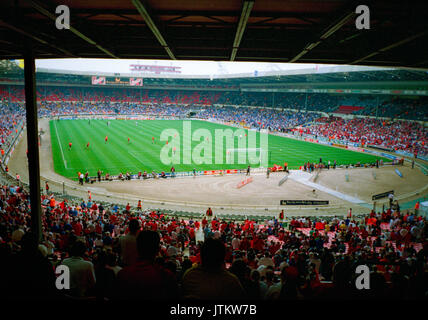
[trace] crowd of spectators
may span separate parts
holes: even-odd
[[[324,123],[317,124],[303,129],[304,133],[326,138],[340,140],[346,143],[355,143],[363,145],[372,145],[379,146],[396,151],[404,151],[412,154],[423,155],[428,155],[428,129],[419,123],[400,121],[388,121],[371,118],[356,118],[346,120],[342,118],[335,117],[332,121],[328,120]]]
[[[37,93],[37,101],[40,102],[90,102],[104,104],[117,103],[115,102],[126,103],[140,103],[177,104],[188,104],[211,105],[217,102],[222,93],[215,91],[187,91],[154,89],[152,90],[138,88],[134,89],[124,88],[120,89],[112,88],[95,88],[51,87],[46,87],[38,88]],[[7,97],[12,102],[25,102],[25,93],[23,87],[0,87],[0,96]]]
[[[53,194],[42,195],[42,240],[39,244],[30,230],[31,216],[28,193],[20,187],[2,185],[0,191],[0,234],[1,282],[8,297],[27,297],[71,299],[198,299],[248,299],[252,300],[303,299],[406,298],[426,298],[428,291],[428,225],[426,220],[413,212],[400,212],[399,206],[377,212],[355,215],[350,211],[347,216],[282,218],[265,220],[224,220],[216,218],[214,214],[196,219],[182,219],[157,211],[99,203],[91,200],[79,202],[55,198]],[[356,265],[367,265],[370,269],[370,290],[360,291],[355,289]],[[56,290],[54,269],[62,264],[70,269],[70,289],[63,291]]]
[[[321,114],[313,112],[300,112],[296,111],[261,108],[247,108],[225,107],[217,107],[213,108],[206,108],[197,114],[197,117],[204,119],[213,119],[219,121],[230,122],[239,124],[239,122],[249,127],[262,129],[263,128],[273,131],[281,131],[314,121]]]
[[[378,107],[374,106],[370,109],[361,114],[380,117],[392,117],[400,119],[413,119],[423,121],[428,121],[428,113],[427,109],[428,99],[425,97],[418,99],[405,99],[397,97],[392,98],[394,99],[385,99]]]
[[[324,118],[321,113],[300,111],[293,111],[285,109],[264,107],[258,108],[238,107],[215,105],[198,106],[191,104],[180,104],[168,99],[161,103],[157,102],[140,103],[136,102],[52,101],[40,101],[38,110],[39,116],[45,116],[85,114],[143,114],[155,116],[169,116],[185,118],[192,112],[195,118],[206,119],[235,123],[258,129],[264,128],[273,131],[285,131],[300,126],[306,127],[300,133],[362,145],[373,145],[382,147],[395,151],[404,151],[411,154],[426,156],[428,152],[428,133],[423,124],[413,122],[385,120],[372,118],[362,118],[346,119],[338,117]],[[4,150],[9,146],[20,126],[22,127],[25,114],[23,104],[16,102],[0,101],[1,112],[0,133],[1,148]]]
[[[19,133],[19,128],[24,127],[25,114],[23,109],[16,104],[4,104],[0,102],[0,145],[1,159],[5,153],[9,148],[12,144],[14,139]]]
[[[169,116],[185,118],[190,112],[194,112],[194,117],[202,119],[212,119],[218,121],[230,122],[238,124],[243,124],[249,127],[256,128],[265,128],[274,131],[281,131],[313,121],[322,114],[311,112],[303,112],[277,109],[267,108],[244,108],[220,106],[196,107],[192,105],[181,105],[173,103],[148,103],[146,104],[122,102],[108,103],[80,102],[76,101],[70,102],[45,102],[39,102],[38,114],[42,117],[47,116],[65,115],[90,114],[102,114],[106,115],[117,114],[129,115],[136,114],[142,114],[156,116]],[[18,103],[14,103],[0,102],[0,106],[5,106],[8,113],[13,115],[18,114],[22,120],[23,106]]]
[[[381,95],[376,96],[371,95],[312,93],[259,92],[247,91],[241,91],[236,88],[227,90],[217,90],[207,87],[208,90],[183,90],[135,88],[77,87],[40,86],[37,91],[37,102],[92,102],[96,104],[126,103],[141,104],[169,104],[192,105],[211,106],[215,104],[223,105],[269,107],[328,112],[336,112],[340,106],[348,106],[355,107],[353,114],[392,118],[397,119],[411,119],[424,121],[428,119],[428,113],[427,109],[428,97],[421,97],[409,99],[397,96]],[[23,87],[13,86],[0,86],[0,97],[7,97],[10,102],[23,102],[25,98]]]
[[[160,104],[156,103],[145,104],[129,103],[113,103],[115,104],[105,103],[77,102],[64,102],[60,103],[54,102],[43,102],[39,104],[39,111],[38,109],[39,116],[73,115],[82,114],[98,114],[105,115],[120,114],[125,115],[142,114],[156,116],[170,116],[183,117],[193,109],[188,106],[182,106],[175,104],[170,104],[164,103]]]

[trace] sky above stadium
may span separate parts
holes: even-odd
[[[215,76],[229,74],[229,75],[246,73],[255,74],[265,72],[306,69],[313,69],[318,67],[314,64],[300,64],[278,63],[246,62],[228,62],[206,61],[182,61],[160,60],[130,60],[102,59],[52,59],[36,60],[36,68],[91,72],[128,73],[136,72],[131,65],[140,65],[178,67],[176,70],[181,71],[181,75],[196,75]],[[328,65],[319,65],[323,67]],[[154,72],[146,72],[151,74]]]

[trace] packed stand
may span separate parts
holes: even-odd
[[[347,119],[329,117],[327,121],[307,128],[308,124],[324,119],[320,113],[302,111],[306,109],[330,110],[338,107],[340,99],[349,104],[365,106],[363,111],[371,110],[373,99],[363,96],[345,97],[323,94],[277,94],[272,96],[260,93],[218,92],[213,91],[204,93],[188,91],[160,90],[145,90],[101,88],[90,89],[82,88],[66,88],[46,87],[38,91],[39,101],[38,116],[89,114],[145,114],[149,115],[186,118],[193,111],[195,118],[208,119],[236,123],[259,129],[269,129],[273,131],[284,131],[299,126],[306,126],[301,133],[363,145],[374,145],[390,149],[392,151],[404,151],[412,154],[426,156],[428,152],[427,129],[420,123],[363,118]],[[2,117],[0,142],[7,148],[13,134],[18,132],[24,118],[24,94],[22,88],[0,86]],[[403,114],[410,117],[412,115],[426,117],[428,109],[423,107],[426,100],[422,99],[416,100],[409,104],[403,99],[385,99],[381,102],[385,109]],[[238,105],[256,105],[262,107],[255,108],[224,106],[229,104]],[[271,98],[277,108],[269,108]],[[280,108],[295,109],[299,111],[284,110]],[[394,109],[393,105],[399,105],[399,109]]]
[[[114,104],[119,103],[142,104],[171,104],[208,106],[219,105],[248,106],[318,111],[323,112],[336,112],[341,106],[356,107],[352,114],[405,119],[411,119],[423,121],[428,119],[428,97],[420,97],[413,99],[402,98],[398,96],[374,95],[355,95],[308,93],[255,92],[241,91],[237,89],[232,89],[225,91],[205,90],[196,90],[127,88],[71,87],[39,86],[37,92],[37,101],[43,103],[82,102],[91,102],[95,104]],[[25,99],[24,89],[20,86],[0,86],[0,96],[14,103],[23,103]]]
[[[334,121],[328,121],[322,124],[317,124],[303,129],[303,132],[318,137],[324,137],[330,139],[340,140],[346,143],[353,143],[370,146],[371,145],[379,146],[396,151],[404,151],[412,154],[421,155],[428,155],[428,130],[422,124],[402,121],[388,121],[369,118],[356,118],[348,120],[336,117]]]
[[[392,206],[388,209],[363,215],[353,215],[351,210],[347,216],[323,217],[300,217],[285,219],[283,211],[277,219],[236,221],[217,219],[210,208],[201,220],[181,219],[155,211],[141,209],[140,204],[135,208],[99,203],[90,199],[79,203],[58,199],[48,194],[42,196],[42,241],[39,245],[29,229],[31,224],[28,192],[19,187],[3,185],[0,191],[0,228],[1,282],[9,298],[28,297],[67,299],[174,299],[193,300],[228,299],[266,300],[384,298],[425,298],[428,293],[428,263],[427,220],[411,212],[400,212],[399,206]],[[371,290],[362,291],[355,290],[355,267],[363,264],[370,267]],[[56,290],[54,269],[61,265],[68,266],[71,276],[70,290]]]
[[[25,109],[18,104],[12,103],[5,103],[0,100],[0,143],[1,159],[5,154],[5,153],[9,148],[12,144],[15,137],[19,134],[20,130],[24,125],[25,115]]]

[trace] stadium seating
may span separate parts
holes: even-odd
[[[72,249],[79,241],[83,241],[85,251],[82,258],[91,263],[95,275],[93,285],[84,288],[84,297],[95,297],[99,299],[115,299],[114,288],[124,265],[121,252],[121,238],[129,232],[130,221],[138,219],[142,230],[157,230],[161,238],[161,251],[155,262],[158,269],[164,269],[173,275],[179,288],[186,288],[185,271],[201,262],[202,245],[197,239],[215,239],[225,245],[224,266],[237,277],[246,298],[271,300],[287,297],[306,299],[333,297],[360,297],[350,284],[353,265],[367,263],[382,289],[373,288],[378,297],[391,298],[424,298],[427,286],[427,220],[410,212],[401,212],[388,209],[383,212],[361,212],[352,216],[294,217],[280,221],[274,216],[252,215],[244,212],[240,215],[214,212],[214,219],[206,218],[204,212],[159,209],[141,210],[135,207],[63,196],[59,193],[43,194],[43,241],[36,251],[32,251],[31,225],[28,192],[12,183],[0,186],[0,260],[2,264],[0,279],[9,297],[20,296],[22,265],[48,266],[46,270],[33,269],[31,275],[42,281],[32,283],[25,293],[39,297],[56,296],[62,293],[46,288],[54,282],[53,269],[71,256]],[[391,121],[368,118],[343,119],[339,117],[323,117],[318,113],[304,113],[302,105],[319,110],[337,110],[337,97],[316,94],[306,97],[300,94],[276,96],[281,106],[299,111],[269,109],[270,99],[260,94],[213,93],[142,90],[138,96],[134,91],[103,89],[91,91],[76,88],[52,88],[43,93],[39,92],[39,116],[82,113],[123,114],[145,113],[160,116],[171,115],[183,117],[198,104],[197,117],[244,124],[251,127],[284,130],[305,124],[302,133],[360,144],[374,144],[397,150],[427,154],[427,131],[420,123],[401,121]],[[0,141],[3,149],[8,148],[25,121],[22,89],[0,86]],[[379,110],[390,109],[393,114],[401,113],[409,104],[405,100],[397,99],[390,102],[382,99]],[[345,101],[348,105],[365,107],[354,112],[373,112],[372,101],[353,98]],[[213,106],[214,102],[232,104],[241,101],[247,105],[259,105],[263,108],[239,108],[231,106]],[[416,101],[408,110],[408,116],[427,114]],[[186,299],[186,290],[179,293]],[[282,285],[291,282],[292,288]],[[68,293],[65,297],[69,298],[75,293]]]
[[[141,230],[153,230],[159,232],[161,239],[161,249],[155,264],[173,274],[179,287],[186,286],[184,271],[201,262],[201,245],[196,239],[215,239],[225,244],[224,262],[227,268],[238,277],[246,298],[275,300],[281,297],[281,277],[287,275],[295,277],[298,294],[301,299],[310,299],[336,295],[343,279],[347,285],[339,291],[347,297],[356,297],[351,285],[352,278],[342,279],[355,263],[366,263],[383,283],[379,298],[402,298],[423,297],[425,293],[421,288],[427,288],[426,271],[423,267],[426,262],[426,220],[411,213],[388,210],[381,212],[360,213],[352,216],[292,217],[280,222],[275,216],[214,214],[213,220],[200,212],[196,213],[170,210],[141,210],[132,206],[124,206],[75,198],[64,200],[57,194],[42,195],[43,211],[43,242],[37,249],[39,261],[54,267],[66,262],[74,245],[81,240],[84,245],[84,260],[89,261],[95,276],[93,282],[81,283],[83,296],[101,299],[114,299],[115,281],[119,281],[121,270],[124,266],[120,249],[120,239],[130,232],[128,226],[136,218],[139,222]],[[2,185],[0,189],[1,204],[0,221],[0,257],[3,265],[0,278],[9,297],[19,296],[20,288],[15,286],[21,267],[15,264],[33,260],[28,251],[31,239],[27,192],[22,187]],[[49,292],[45,286],[50,283],[45,270],[34,270],[35,275],[47,282],[32,284],[26,294],[32,294],[31,288],[37,291],[39,298],[58,296],[62,291]],[[258,277],[242,277],[237,266],[241,264],[249,275],[257,273]],[[108,270],[113,270],[109,279],[104,276]],[[74,293],[70,292],[65,296],[71,298]],[[99,260],[107,255],[108,260]],[[348,261],[347,266],[343,266],[343,261]],[[339,269],[345,273],[337,274]]]
[[[351,114],[353,113],[364,109],[364,107],[354,106],[349,106],[341,105],[341,107],[340,105],[336,111],[333,112],[337,113],[346,114]]]
[[[423,264],[428,248],[426,240],[426,220],[411,213],[390,211],[365,213],[349,217],[297,217],[279,221],[275,216],[214,214],[214,221],[206,221],[204,213],[178,210],[143,210],[116,204],[87,201],[71,197],[63,198],[58,192],[42,196],[43,210],[43,244],[39,246],[38,256],[50,266],[57,266],[69,257],[70,249],[79,238],[85,242],[85,259],[93,264],[96,287],[88,287],[85,296],[113,299],[110,285],[102,275],[108,270],[119,270],[122,266],[119,238],[128,233],[128,225],[132,219],[138,219],[143,230],[158,230],[161,235],[161,252],[155,263],[175,274],[179,286],[185,285],[184,273],[190,265],[200,263],[201,244],[197,243],[196,238],[214,238],[222,241],[226,247],[225,265],[237,275],[246,296],[257,299],[275,299],[281,296],[281,276],[295,273],[300,297],[310,299],[328,294],[334,296],[338,285],[337,275],[333,276],[337,266],[347,260],[350,264],[369,260],[373,275],[379,275],[384,284],[383,297],[422,297],[421,287],[427,288],[422,276],[424,271],[415,267]],[[374,143],[402,150],[422,152],[426,150],[426,129],[418,123],[384,121],[367,118],[347,120],[330,116],[303,130],[307,133],[353,142]],[[12,296],[19,294],[9,280],[18,277],[16,261],[28,259],[25,252],[29,240],[30,216],[27,191],[12,184],[0,187],[0,259],[7,262],[0,276]],[[63,91],[52,93],[53,102],[40,101],[39,115],[87,113],[151,113],[157,115],[186,115],[191,108],[172,103],[175,98],[164,103],[141,104],[124,102],[111,104],[106,101],[97,103],[74,101],[64,102]],[[198,113],[199,117],[241,123],[261,128],[266,126],[277,130],[314,121],[320,114],[312,113],[281,111],[263,108],[248,109],[244,108],[210,106],[201,108]],[[23,124],[24,112],[21,103],[2,101],[1,106],[0,136],[3,147],[7,147]],[[237,266],[243,263],[245,272],[261,277],[243,277]],[[189,101],[200,101],[201,95],[187,95]],[[347,293],[350,297],[357,294],[349,287]],[[109,257],[108,264],[101,259],[105,254]],[[396,281],[400,277],[406,277],[404,283]],[[113,273],[112,282],[116,281],[117,273]]]
[[[351,110],[353,114],[395,118],[421,120],[428,120],[428,97],[422,97],[407,99],[391,96],[326,94],[314,93],[310,94],[298,93],[287,93],[245,92],[236,90],[224,91],[217,91],[154,89],[107,88],[91,87],[66,87],[44,86],[38,88],[37,97],[38,102],[80,102],[87,101],[95,103],[146,103],[212,106],[214,104],[283,108],[292,109],[343,113],[343,106],[356,107]],[[9,102],[22,102],[25,100],[23,86],[0,86],[0,99],[8,98]]]
[[[341,119],[337,119],[331,120],[327,123],[319,124],[303,129],[305,133],[330,139],[340,140],[346,143],[355,143],[365,145],[371,145],[380,146],[397,151],[405,151],[413,154],[428,155],[428,144],[427,129],[421,123],[413,123],[402,121],[398,121],[394,122],[369,118],[357,118],[349,120]]]
[[[388,148],[396,151],[404,151],[412,154],[416,153],[423,156],[428,155],[428,145],[426,129],[422,124],[402,121],[392,121],[376,119],[358,118],[345,120],[337,117],[326,118],[315,112],[307,113],[298,107],[304,97],[299,94],[287,95],[287,104],[282,105],[287,110],[266,108],[236,108],[236,106],[214,106],[213,102],[225,102],[224,98],[231,99],[231,95],[216,93],[203,94],[196,92],[177,92],[173,94],[167,91],[141,91],[139,97],[133,96],[127,89],[121,90],[102,89],[91,91],[85,91],[81,89],[51,89],[39,103],[39,116],[49,116],[61,114],[74,114],[78,113],[103,114],[150,114],[156,116],[165,116],[186,117],[190,111],[196,111],[195,118],[210,119],[241,124],[254,128],[265,128],[274,131],[286,131],[297,126],[304,126],[303,133],[362,145],[375,145]],[[12,133],[16,128],[10,128],[10,121],[18,126],[23,119],[24,112],[22,103],[24,95],[21,89],[0,87],[0,103],[2,107],[4,127],[1,138],[7,146],[6,136]],[[422,101],[414,101],[413,105],[405,104],[403,99],[394,99],[396,108],[383,101],[377,112],[384,116],[383,110],[391,110],[395,114],[400,113],[405,118],[415,114],[422,119],[427,115],[427,108],[423,108]],[[332,101],[333,97],[328,95],[315,94],[307,97],[307,106],[313,107],[318,104],[324,104],[328,106],[324,110],[337,111],[337,102]],[[371,99],[355,98],[346,99],[350,107],[346,109],[356,113],[372,113]],[[241,96],[248,104],[259,103],[260,94]],[[301,111],[289,111],[290,107]],[[309,126],[313,123],[322,123],[317,125]],[[4,97],[9,97],[9,103]],[[365,107],[356,107],[357,104]],[[237,101],[226,101],[230,103]]]

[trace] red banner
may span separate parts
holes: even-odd
[[[130,86],[143,86],[143,78],[130,78],[129,81]]]
[[[105,85],[106,83],[106,78],[104,77],[92,76],[92,84],[95,85]]]

